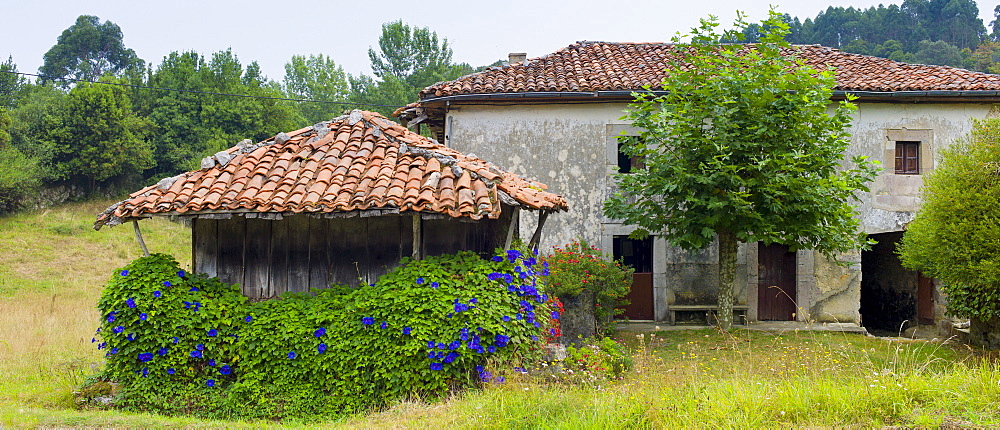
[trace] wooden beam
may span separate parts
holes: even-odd
[[[514,232],[518,227],[519,211],[519,207],[513,207],[511,218],[508,228],[506,237],[504,245],[504,250],[508,250],[511,249],[512,241],[514,236]]]
[[[144,241],[138,224],[138,220],[133,220],[133,225],[136,238],[143,252],[144,256],[149,256],[150,254]]]
[[[545,210],[540,210],[539,215],[538,224],[535,230],[529,243],[529,249],[537,249],[540,241],[542,228],[548,216],[549,212]]]
[[[412,216],[413,243],[412,250],[412,258],[419,261],[422,257],[422,220],[419,213]]]

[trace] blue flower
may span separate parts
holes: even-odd
[[[147,313],[140,313],[139,319],[143,321],[145,321],[149,318],[148,317]]]
[[[469,301],[470,304],[476,304],[478,303],[478,299],[476,298],[471,298]]]
[[[204,350],[204,345],[202,344],[197,344],[196,346],[196,350],[200,351]]]
[[[161,347],[157,352],[158,355],[163,356],[167,354],[168,353],[168,349],[164,347]]]
[[[456,340],[448,345],[448,349],[450,350],[454,350],[459,348],[461,346],[461,342]]]
[[[560,317],[560,314],[556,311],[552,311],[551,314],[552,319],[556,319],[557,321]]]
[[[166,374],[172,375],[176,373],[175,369],[173,368],[168,368],[166,372],[168,373]]]
[[[362,319],[362,323],[365,325],[370,325],[374,324],[374,318],[372,317],[363,317]]]
[[[199,288],[197,287],[191,287],[189,290],[189,292],[195,292],[199,291]]]
[[[252,320],[252,316],[249,316],[249,315],[244,318],[245,322],[251,322]]]
[[[174,344],[178,343],[179,342],[179,338],[177,337],[173,337],[172,340]]]
[[[208,361],[208,365],[212,367],[214,367],[216,365],[216,361],[213,359],[211,359]]]
[[[437,349],[439,349],[443,350],[447,349],[447,345],[443,343],[438,343],[437,345]]]
[[[506,345],[509,341],[509,337],[501,334],[496,334],[495,339],[496,343],[501,347]]]
[[[503,278],[503,273],[493,272],[488,275],[488,279],[492,281],[494,281],[499,280]],[[501,258],[499,257],[494,257],[497,258]]]
[[[459,357],[459,356],[458,352],[452,351],[447,354],[442,361],[443,361],[443,363],[447,364],[452,362]]]
[[[382,329],[386,329],[388,326],[387,322],[385,321],[384,321],[380,324],[380,328]]]
[[[443,364],[441,363],[436,362],[432,362],[429,367],[431,371],[432,370],[436,370],[434,371],[443,370]]]
[[[213,387],[215,386],[215,382],[213,379],[209,379],[206,381],[206,385],[209,387]]]
[[[158,298],[162,297],[162,295],[161,291],[157,290],[153,292],[153,296],[156,298]]]
[[[482,373],[484,371],[484,367],[481,365],[477,365],[476,367],[475,365],[475,370],[480,373]]]
[[[433,341],[428,341],[427,345],[429,346],[427,347],[432,349],[436,347],[436,343]]]
[[[298,356],[297,355],[294,351],[290,351],[287,355],[287,358],[290,359],[294,359]]]
[[[535,321],[536,322],[533,322],[534,327],[539,328],[540,328],[541,324],[539,322]]]
[[[556,330],[553,328],[551,328],[549,329],[550,335],[555,336],[556,334]]]
[[[110,323],[115,321],[115,314],[116,312],[112,311],[114,312],[110,312],[107,317],[107,322]]]
[[[171,287],[172,285],[173,284],[169,281],[164,281],[163,284],[166,287]]]
[[[128,276],[129,272],[128,270],[123,270],[120,272],[120,276],[124,277],[127,276]]]
[[[317,346],[317,350],[319,354],[321,354],[325,353],[327,349],[327,345],[325,343],[321,343]]]
[[[210,329],[209,331],[208,329],[207,336],[210,337],[215,337],[218,335],[218,331],[215,329]]]
[[[537,264],[537,260],[533,257],[529,257],[531,258],[524,259],[522,263],[524,265],[528,267],[532,266],[536,264]]]
[[[203,354],[202,353],[201,351],[197,350],[193,350],[188,354],[193,358],[201,358]]]
[[[519,251],[515,250],[508,250],[507,253],[507,257],[508,261],[512,263],[516,261],[517,258],[521,257],[522,254]]]
[[[538,337],[536,335],[532,335],[531,337],[533,341],[538,341]]]
[[[428,352],[428,358],[434,359],[435,357],[436,359],[436,352],[432,350]]]
[[[419,285],[424,283],[425,282],[424,278],[420,277],[419,276],[416,280],[416,284],[418,284]]]
[[[526,369],[522,367],[513,367],[513,369],[514,371],[519,373],[526,374],[528,373]]]
[[[495,256],[490,259],[495,262],[499,262],[503,261],[503,257],[499,256]]]
[[[144,367],[141,371],[143,377],[148,377],[148,367]]]
[[[91,343],[95,343],[96,342],[96,338],[92,338],[91,341]]]
[[[136,306],[136,304],[133,298],[128,298],[126,301],[126,305],[130,308],[135,308]]]
[[[506,379],[502,376],[499,376],[495,378],[494,382],[499,384],[500,383],[504,383]]]
[[[504,322],[508,322],[512,320],[511,319],[510,316],[504,315],[502,318],[502,319]]]
[[[143,362],[147,362],[152,360],[153,358],[153,354],[148,352],[144,352],[137,355],[139,361]]]
[[[227,375],[231,374],[231,367],[228,365],[224,365],[219,368],[219,373],[223,375]]]
[[[185,277],[185,271],[181,270],[177,272],[177,276],[182,278]]]
[[[404,327],[402,330],[402,334],[405,335],[410,335],[411,333],[411,328],[409,327]]]
[[[192,304],[191,303],[191,302],[184,301],[183,303],[185,308],[190,308]]]
[[[480,372],[480,377],[482,382],[489,382],[493,377],[492,373],[490,372]]]
[[[326,329],[322,327],[319,328],[314,331],[314,336],[318,338],[326,334]]]
[[[117,354],[117,353],[119,350],[119,348],[115,347],[110,350],[110,354]]]
[[[521,313],[517,313],[519,314],[516,314],[516,319],[519,320],[523,319],[523,315]]]
[[[433,282],[429,285],[433,288],[439,288],[440,284],[437,282]]]
[[[137,338],[136,337],[135,333],[129,333],[126,337],[127,340],[129,341],[133,341]]]
[[[496,351],[496,347],[493,345],[491,345],[487,347],[487,352],[491,353],[495,353]]]

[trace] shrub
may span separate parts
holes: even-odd
[[[563,247],[555,247],[553,254],[545,257],[545,262],[549,263],[550,275],[546,281],[549,289],[554,295],[562,297],[578,295],[585,291],[591,291],[594,295],[594,314],[599,324],[611,322],[614,315],[623,312],[619,307],[627,303],[624,299],[631,288],[633,269],[626,267],[618,261],[613,261],[597,247],[591,246],[584,241],[574,241]]]
[[[11,145],[4,146],[0,144],[0,214],[11,212],[24,208],[31,197],[40,186],[36,165],[37,161],[27,156]]]
[[[113,276],[99,304],[103,316],[99,348],[108,350],[108,365],[101,378],[122,384],[117,404],[129,408],[216,417],[313,419],[365,410],[411,396],[433,398],[495,378],[485,369],[509,366],[536,356],[543,334],[549,333],[553,310],[548,296],[539,287],[534,258],[510,250],[506,255],[487,262],[470,253],[408,261],[371,285],[354,288],[342,287],[316,291],[314,295],[289,293],[280,300],[249,303],[237,288],[203,276],[183,273],[171,257],[158,254],[136,260]]]

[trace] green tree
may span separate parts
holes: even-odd
[[[140,173],[153,165],[151,148],[144,139],[151,125],[148,121],[134,114],[125,88],[113,85],[84,83],[76,86],[71,90],[58,110],[45,118],[46,127],[42,139],[45,150],[43,162],[50,180],[84,185],[90,193],[111,181],[129,178],[141,178]]]
[[[166,176],[197,168],[201,158],[234,145],[244,139],[259,141],[283,131],[300,127],[303,121],[291,103],[278,100],[228,96],[210,93],[220,93],[279,98],[284,96],[279,85],[264,78],[255,62],[245,68],[230,50],[214,53],[209,61],[196,52],[170,53],[149,76],[148,84],[154,87],[178,89],[185,92],[163,91],[152,93],[142,99],[142,105],[137,108],[153,122],[156,131],[151,138],[155,155],[155,168],[149,173],[155,176]]]
[[[15,108],[18,102],[23,95],[25,87],[27,86],[27,79],[18,74],[18,68],[10,55],[5,63],[0,63],[0,109],[6,108],[11,109]]]
[[[291,98],[315,100],[320,101],[345,101],[350,93],[350,86],[347,75],[340,66],[335,63],[332,58],[320,54],[305,56],[293,56],[289,62],[285,64],[285,74],[283,84],[283,88],[286,95]],[[345,109],[345,105],[330,103],[300,102],[297,107],[302,116],[312,123],[331,119]]]
[[[637,95],[624,116],[643,131],[637,138],[623,139],[623,152],[644,158],[646,168],[615,176],[619,190],[604,203],[605,215],[637,227],[635,236],[657,233],[674,245],[690,251],[709,247],[718,238],[720,281],[718,297],[720,326],[727,330],[731,324],[738,243],[762,241],[818,250],[831,257],[838,252],[856,251],[864,242],[851,200],[875,176],[876,166],[864,157],[854,157],[855,168],[845,169],[841,165],[850,137],[847,131],[854,106],[842,101],[828,114],[834,80],[833,71],[814,69],[782,51],[790,46],[783,38],[788,26],[773,10],[764,24],[760,43],[752,46],[716,43],[729,34],[717,35],[715,18],[707,19],[690,33],[691,43],[678,44],[661,86],[666,95]],[[738,17],[735,31],[740,31],[748,25]]]
[[[941,150],[939,166],[925,176],[922,191],[922,206],[915,219],[908,225],[899,252],[903,265],[942,281],[942,290],[948,295],[947,307],[955,315],[973,318],[974,325],[992,321],[993,330],[1000,329],[996,322],[1000,315],[1000,226],[996,209],[1000,199],[1000,119],[993,118],[975,122],[969,136]]]
[[[923,64],[946,65],[956,67],[964,67],[964,58],[960,49],[957,47],[944,41],[937,41],[933,42],[925,40],[920,42],[920,49],[912,55],[912,61]]]
[[[379,50],[369,48],[369,56],[374,73],[379,81],[363,76],[349,78],[352,88],[351,101],[356,103],[387,106],[373,106],[374,110],[387,114],[392,112],[395,108],[416,101],[418,92],[427,86],[440,81],[451,80],[472,72],[474,68],[464,63],[458,64],[452,63],[452,51],[446,39],[439,39],[436,33],[427,28],[414,28],[400,21],[383,24],[379,42]]]
[[[57,39],[57,43],[44,54],[43,64],[38,71],[50,79],[67,78],[93,81],[107,73],[116,74],[130,67],[141,67],[142,63],[133,50],[126,48],[123,42],[123,35],[119,26],[109,21],[102,23],[97,16],[81,15],[74,24],[65,30]],[[70,86],[70,82],[61,82],[62,87]]]

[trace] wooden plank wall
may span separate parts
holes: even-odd
[[[306,292],[313,288],[325,288],[334,283],[355,285],[371,283],[397,265],[400,259],[412,255],[413,230],[411,215],[397,216],[338,218],[315,218],[302,215],[288,216],[281,220],[249,219],[234,215],[231,219],[195,219],[193,229],[193,254],[195,271],[217,276],[224,282],[240,284],[244,294],[252,298],[274,298],[287,291]],[[473,223],[461,222],[451,219],[423,220],[423,255],[438,255],[466,249],[487,256],[504,241],[509,217],[496,220],[485,220]]]

